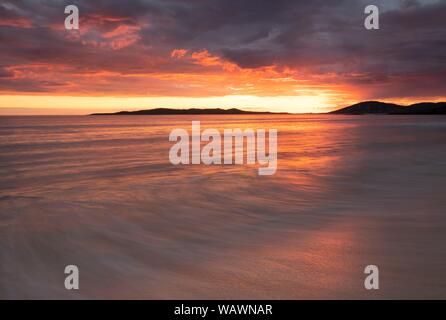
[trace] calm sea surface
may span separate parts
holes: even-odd
[[[0,117],[0,298],[110,298],[203,299],[386,298],[446,298],[446,117],[412,116],[278,116],[224,116]],[[202,120],[202,127],[227,128],[278,129],[278,170],[275,176],[258,176],[257,166],[172,166],[169,161],[169,132],[176,127],[191,130],[191,120]],[[64,290],[64,267],[72,264],[80,268],[80,290],[76,292]],[[372,292],[364,290],[364,267],[377,264],[380,271],[380,290]]]

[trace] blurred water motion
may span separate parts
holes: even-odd
[[[130,298],[185,299],[410,298],[446,298],[446,196],[446,118],[423,116],[338,116],[256,115],[246,116],[0,117],[0,298]],[[201,120],[202,128],[227,128],[278,129],[278,170],[275,176],[258,176],[256,166],[174,166],[169,163],[168,153],[172,143],[168,141],[169,132],[176,127],[190,130],[192,120]],[[371,264],[379,266],[381,290],[372,292],[364,290],[364,267]],[[73,292],[64,289],[64,267],[75,263],[80,269],[80,291]]]

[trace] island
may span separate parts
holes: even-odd
[[[261,112],[250,111],[246,111],[234,108],[228,109],[214,108],[216,109],[200,109],[196,108],[188,109],[179,109],[161,108],[152,109],[135,111],[122,111],[114,113],[98,113],[90,114],[96,116],[101,115],[227,115],[260,114],[258,115],[267,114],[287,114],[285,113]]]

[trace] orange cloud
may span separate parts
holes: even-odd
[[[178,59],[184,57],[188,52],[188,50],[184,49],[174,49],[171,53],[171,55],[170,53],[171,58],[176,58]]]
[[[6,18],[0,19],[0,26],[12,27],[23,28],[31,28],[33,25],[32,21],[26,18],[22,17],[17,17],[19,18]]]
[[[228,71],[234,71],[240,69],[236,64],[226,61],[219,57],[214,55],[210,54],[208,50],[204,49],[202,50],[197,52],[193,52],[191,56],[192,60],[197,64],[205,67],[216,66],[222,67],[223,70]]]

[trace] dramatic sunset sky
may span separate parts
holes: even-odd
[[[440,0],[197,0],[69,0],[0,0],[0,114],[81,114],[100,111],[130,110],[161,107],[187,108],[192,107],[234,107],[250,110],[263,110],[297,112],[324,112],[362,100],[379,100],[403,103],[446,100],[446,0]],[[364,28],[364,7],[373,3],[381,9],[380,30],[369,31]],[[64,30],[65,5],[76,4],[80,11],[80,30]]]

